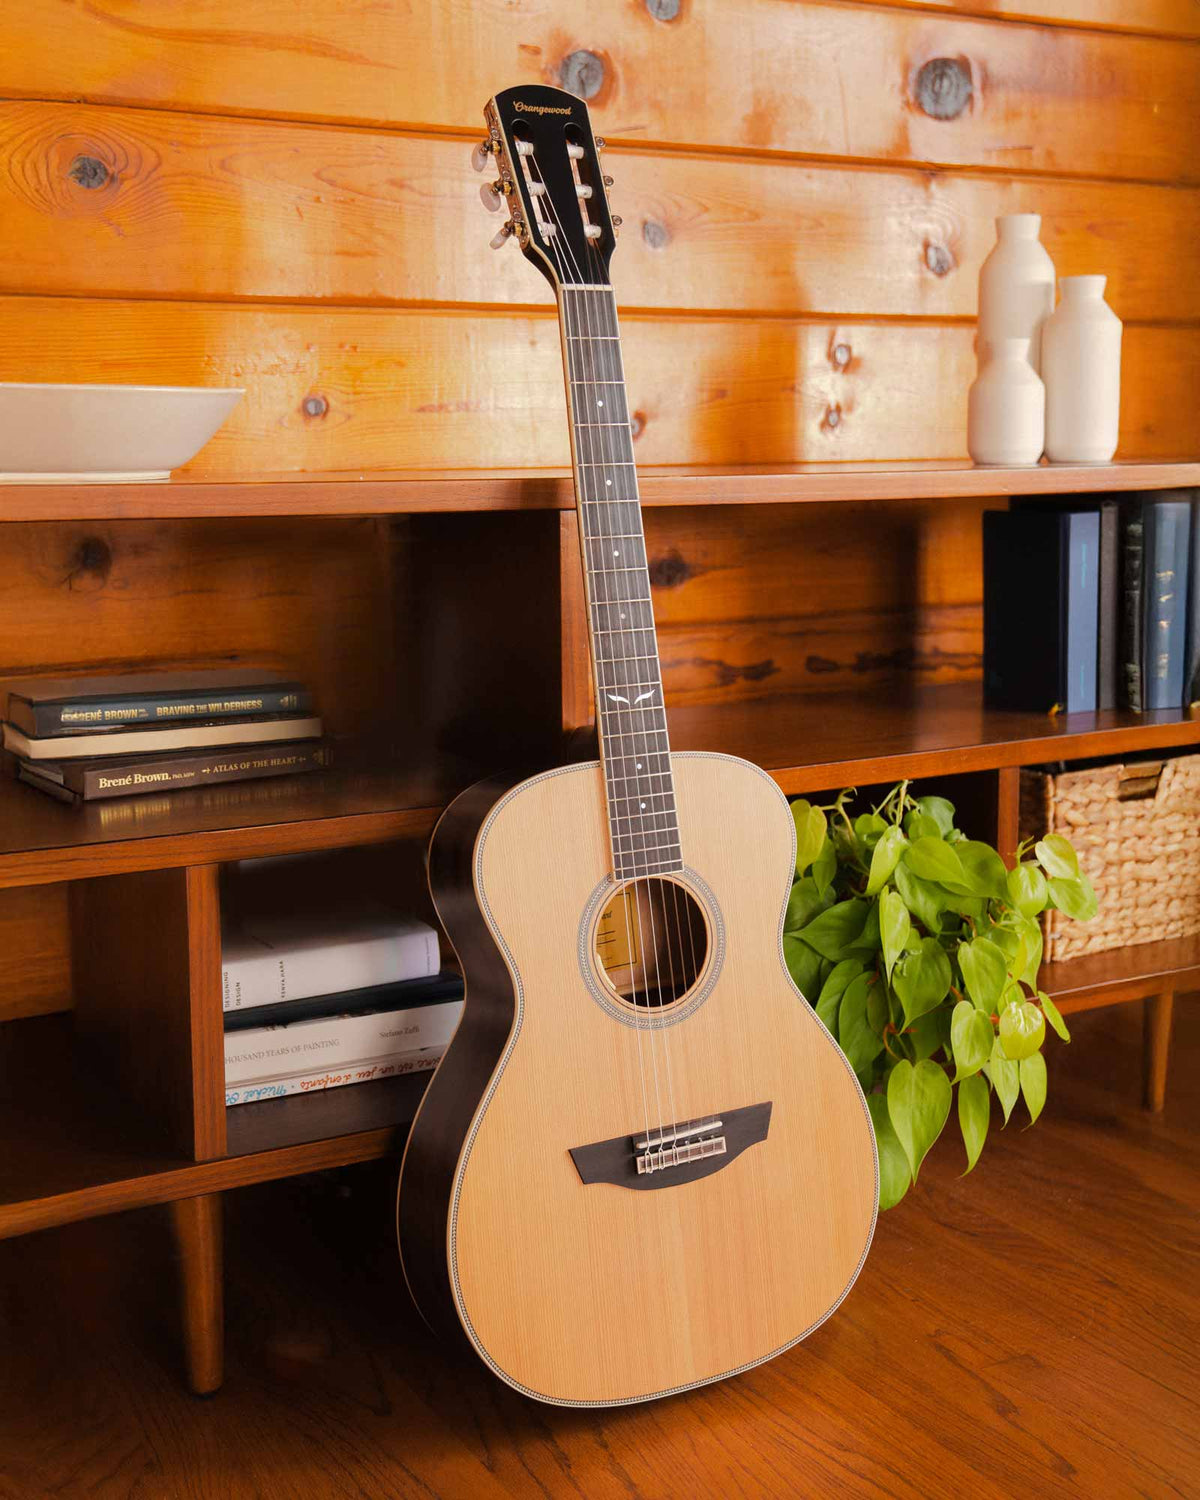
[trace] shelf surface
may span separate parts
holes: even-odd
[[[509,469],[269,474],[234,478],[211,475],[182,475],[164,483],[11,485],[0,487],[0,520],[27,521],[91,519],[258,516],[361,515],[453,510],[564,509],[574,505],[570,471]],[[1175,461],[1020,467],[977,467],[964,460],[918,462],[824,463],[737,466],[659,466],[640,469],[640,495],[647,506],[859,501],[974,496],[1037,495],[1200,486],[1200,462]]]
[[[333,772],[69,807],[7,777],[0,777],[0,888],[135,871],[427,837],[445,800],[466,783],[449,764],[422,781],[395,771]],[[742,756],[767,769],[785,792],[792,794],[1070,759],[1191,746],[1200,742],[1200,718],[1192,710],[1052,716],[985,709],[978,684],[957,684],[883,694],[748,700],[728,705],[677,708],[668,712],[674,750],[704,749]]]
[[[345,847],[429,835],[438,812],[428,804],[433,788],[399,772],[350,772],[328,771],[156,795],[112,799],[75,806],[65,805],[7,775],[0,776],[0,888],[266,855]]]
[[[1200,718],[1190,709],[1137,714],[1122,711],[1054,716],[987,709],[978,683],[857,695],[749,700],[717,708],[690,706],[668,711],[672,750],[722,750],[743,756],[768,770],[784,791],[793,794],[896,779],[931,776],[1196,744],[1200,739]]]

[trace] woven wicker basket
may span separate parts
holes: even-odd
[[[1099,915],[1089,923],[1076,922],[1051,909],[1043,917],[1046,961],[1056,961],[1134,944],[1200,933],[1200,754],[1153,762],[1110,765],[1053,775],[1024,769],[1021,774],[1020,825],[1022,839],[1057,831],[1071,840],[1099,898]]]

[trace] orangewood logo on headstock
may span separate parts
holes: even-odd
[[[552,113],[550,114],[570,115],[573,111],[568,107],[551,106],[536,104],[529,104],[519,100],[513,102],[513,110],[542,114]]]

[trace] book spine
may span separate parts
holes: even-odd
[[[1115,710],[1119,705],[1119,681],[1120,558],[1119,507],[1115,501],[1102,502],[1100,509],[1100,551],[1097,706],[1100,711]]]
[[[138,766],[65,768],[65,782],[85,801],[152,792],[185,790],[192,787],[302,773],[326,768],[330,761],[329,747],[322,741],[293,748],[271,744],[261,747],[239,747],[237,753],[218,752],[172,757],[149,757]]]
[[[462,1002],[451,1001],[403,1010],[294,1023],[283,1027],[262,1027],[225,1034],[225,1076],[227,1086],[309,1069],[317,1065],[333,1069],[360,1059],[371,1059],[434,1047],[444,1047],[453,1035],[461,1015]]]
[[[232,692],[215,692],[189,697],[172,696],[81,700],[43,703],[27,703],[33,722],[33,734],[38,737],[74,731],[115,726],[159,723],[166,724],[193,719],[234,717],[308,711],[311,707],[311,692],[296,685],[286,684],[280,687]]]
[[[290,953],[264,946],[263,951],[222,964],[223,1009],[235,1010],[431,976],[438,972],[440,965],[437,936],[431,928],[334,943]]]
[[[1123,508],[1121,532],[1121,685],[1123,706],[1138,713],[1144,709],[1142,671],[1143,627],[1143,600],[1145,557],[1145,515],[1141,501],[1131,501]]]
[[[1144,701],[1149,710],[1178,708],[1182,705],[1186,624],[1185,597],[1187,564],[1190,550],[1190,507],[1177,502],[1162,502],[1149,507],[1145,577]]]
[[[1068,569],[1066,625],[1066,662],[1065,707],[1068,713],[1095,712],[1097,697],[1100,519],[1098,512],[1072,512],[1066,514]]]
[[[339,1070],[325,1069],[280,1080],[264,1080],[226,1089],[225,1103],[230,1106],[323,1091],[329,1089],[412,1073],[432,1071],[440,1060],[443,1049],[434,1048],[415,1054],[407,1054],[349,1065]]]
[[[1191,502],[1191,540],[1187,587],[1187,617],[1188,621],[1183,705],[1187,706],[1200,699],[1200,498]]]

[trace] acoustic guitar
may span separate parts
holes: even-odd
[[[878,1172],[872,1125],[854,1072],[785,969],[781,929],[795,861],[795,829],[785,798],[763,770],[726,754],[670,752],[614,296],[608,276],[615,229],[587,109],[573,94],[525,85],[498,93],[486,107],[488,134],[476,162],[494,161],[499,180],[483,196],[507,202],[509,217],[495,244],[512,237],[553,286],[558,304],[601,759],[514,779],[485,781],[460,795],[441,816],[428,851],[431,895],[466,976],[465,1013],[414,1120],[401,1169],[397,1216],[402,1265],[411,1293],[430,1326],[464,1337],[495,1374],[529,1396],[564,1405],[603,1405],[648,1400],[740,1373],[803,1340],[840,1305],[863,1265],[877,1216]]]

